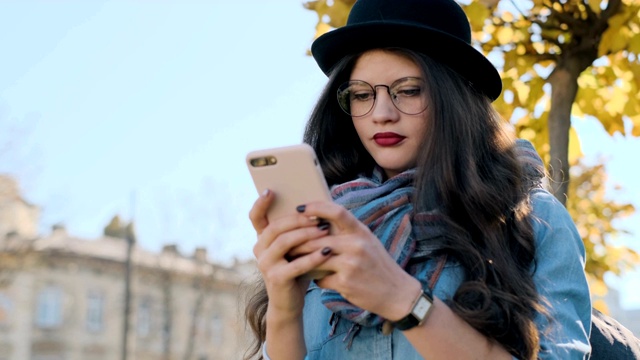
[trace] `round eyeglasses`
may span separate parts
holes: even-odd
[[[366,115],[374,108],[378,87],[385,87],[395,107],[401,112],[408,115],[415,115],[424,111],[428,106],[426,90],[426,84],[422,79],[414,77],[405,77],[395,81],[390,85],[382,85],[384,84],[373,85],[361,80],[355,80],[349,81],[341,85],[337,91],[337,96],[338,102],[343,111],[353,117],[361,117]]]

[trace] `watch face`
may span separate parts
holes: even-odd
[[[416,304],[413,309],[413,313],[418,320],[423,320],[426,316],[432,304],[430,303],[426,297],[422,296],[421,296]]]

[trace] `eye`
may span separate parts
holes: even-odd
[[[395,89],[393,92],[395,96],[393,97],[412,97],[419,96],[422,92],[422,88],[418,86],[419,87],[404,87],[399,89]]]
[[[391,85],[391,91],[394,95],[395,98],[407,98],[412,97],[423,96],[424,94],[425,85],[422,79],[413,77],[406,77],[408,78],[403,78],[396,81]]]
[[[358,91],[352,91],[350,97],[352,101],[363,101],[361,102],[373,100],[374,94],[374,93],[369,90],[362,90]]]

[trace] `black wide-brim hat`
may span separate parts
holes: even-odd
[[[352,9],[346,25],[326,33],[315,40],[311,47],[311,52],[322,71],[327,75],[338,61],[345,56],[376,48],[397,47],[406,48],[423,53],[453,69],[471,83],[473,87],[495,101],[502,91],[502,82],[498,71],[485,56],[471,45],[471,31],[468,19],[461,7],[453,0],[357,0]]]

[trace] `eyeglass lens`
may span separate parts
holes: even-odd
[[[364,81],[358,80],[349,81],[343,84],[338,88],[337,95],[340,107],[348,114],[354,117],[358,117],[366,115],[373,109],[377,95],[377,89],[380,87],[386,88],[387,92],[390,96],[395,107],[400,111],[409,115],[414,115],[420,113],[427,108],[426,85],[422,79],[413,77],[407,77],[397,80],[389,86],[385,85],[372,85]]]

